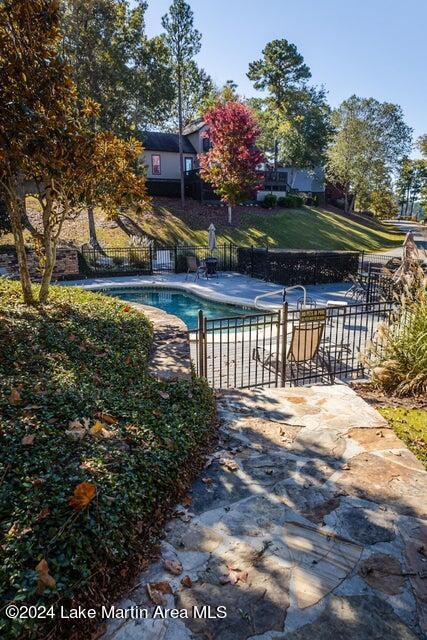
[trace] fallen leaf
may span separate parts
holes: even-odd
[[[162,391],[160,391],[159,394],[161,397],[161,398],[165,399],[169,399],[170,398],[170,394],[166,392]]]
[[[39,522],[46,518],[49,514],[50,512],[48,507],[43,507],[36,518],[36,521]]]
[[[19,390],[16,388],[12,388],[11,392],[8,398],[9,403],[15,406],[19,404],[21,401],[21,396]]]
[[[129,312],[131,310],[131,306],[130,305],[126,305],[123,309],[124,312]]]
[[[92,435],[96,436],[97,435],[102,435],[102,434],[104,427],[103,423],[97,420],[94,424],[89,430],[91,434]]]
[[[204,484],[211,484],[213,480],[211,479],[213,478],[208,477],[204,477],[201,479]]]
[[[192,498],[189,496],[185,496],[182,501],[182,504],[185,506],[190,506],[192,503]]]
[[[219,461],[220,464],[230,470],[235,471],[239,469],[240,468],[238,464],[233,460],[229,458],[220,458]]]
[[[183,569],[182,565],[179,561],[170,559],[166,559],[168,560],[164,560],[164,566],[167,571],[174,575],[179,575],[181,574]]]
[[[33,434],[28,434],[22,438],[21,443],[24,445],[32,445],[34,441],[35,435]]]
[[[54,589],[56,585],[55,579],[50,575],[47,560],[43,559],[36,565],[36,571],[38,575],[37,588],[37,593],[42,594],[46,587],[50,589]]]
[[[148,583],[146,586],[147,593],[154,604],[163,606],[167,603],[161,592],[155,589]]]
[[[36,478],[30,481],[33,486],[39,486],[45,483],[45,479],[41,478]]]
[[[124,361],[126,365],[130,365],[132,361],[132,356],[129,354],[125,359],[125,361]]]
[[[173,592],[170,583],[166,581],[159,581],[161,582],[154,583],[150,583],[150,586],[156,590],[164,594]]]
[[[191,588],[192,586],[192,582],[191,578],[187,575],[181,579],[181,583],[184,587]]]
[[[78,485],[74,488],[73,496],[69,499],[69,503],[72,508],[79,510],[84,508],[91,502],[95,495],[96,489],[95,485],[87,482],[83,482]]]
[[[103,422],[110,425],[117,423],[118,419],[113,416],[109,414],[104,413],[100,413],[99,415],[99,419]]]

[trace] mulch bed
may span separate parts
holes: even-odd
[[[415,397],[402,398],[395,396],[389,396],[374,388],[369,383],[353,383],[351,386],[355,392],[359,395],[369,404],[373,406],[403,407],[409,409],[427,409],[427,398],[421,396]]]

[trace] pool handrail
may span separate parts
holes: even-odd
[[[298,288],[302,289],[304,294],[303,301],[303,306],[306,307],[307,297],[307,293],[306,288],[302,285],[295,285],[288,287],[279,289],[275,291],[262,294],[258,295],[254,300],[254,304],[255,308],[266,308],[258,306],[258,301],[263,298],[281,294],[283,302],[285,302],[286,294],[290,291]]]

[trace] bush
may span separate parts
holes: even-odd
[[[285,208],[298,208],[304,205],[304,200],[302,197],[292,194],[288,194],[290,195],[280,197],[278,200],[278,205]]]
[[[211,392],[201,380],[160,383],[147,373],[147,362],[152,336],[150,324],[143,315],[119,300],[69,287],[51,287],[50,304],[39,310],[22,306],[19,284],[0,279],[0,307],[3,313],[0,328],[0,478],[0,597],[3,602],[16,601],[25,604],[68,605],[71,598],[114,598],[112,578],[118,575],[122,584],[130,567],[138,568],[147,538],[188,484],[197,465],[197,454],[207,441],[214,407]],[[42,637],[65,637],[54,631],[50,634],[49,619],[12,621],[2,617],[0,621],[1,638],[30,637],[32,625],[42,624],[38,629]],[[55,582],[47,580],[39,565],[42,560],[46,561],[49,574]]]
[[[387,393],[401,396],[426,395],[427,390],[427,280],[419,271],[408,277],[404,289],[399,296],[399,308],[392,317],[390,324],[384,324],[379,327],[377,340],[367,351],[364,357],[364,361],[370,369],[373,386]]]
[[[277,203],[277,199],[276,195],[275,195],[271,193],[265,195],[264,199],[262,200],[261,205],[262,207],[267,209],[275,207]]]

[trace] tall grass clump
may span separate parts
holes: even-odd
[[[373,386],[390,395],[395,395],[400,397],[407,396],[425,395],[427,391],[427,278],[419,268],[415,268],[407,274],[401,283],[396,294],[396,309],[388,323],[383,323],[378,329],[376,340],[368,348],[364,355],[363,360],[371,372],[371,379]]]

